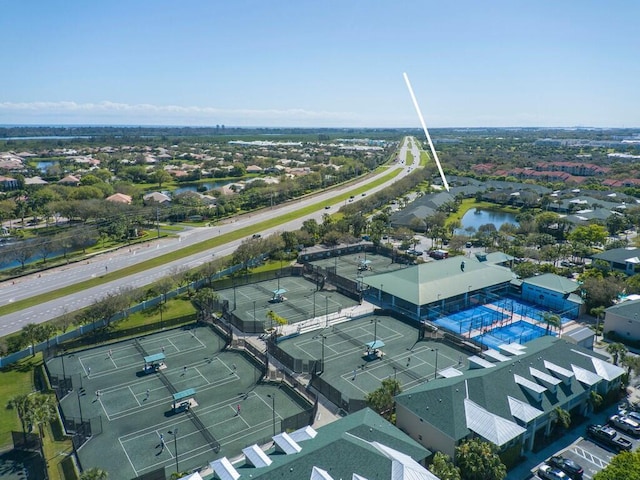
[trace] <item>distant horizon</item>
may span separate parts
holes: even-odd
[[[409,128],[421,126],[402,75],[407,73],[428,128],[640,128],[640,94],[636,57],[640,47],[640,36],[633,35],[640,13],[640,2],[629,0],[538,1],[532,2],[457,0],[446,2],[429,0],[379,1],[270,2],[241,0],[231,2],[151,0],[95,2],[79,0],[50,0],[46,2],[4,2],[0,28],[10,44],[3,58],[4,75],[0,76],[0,123],[36,125],[124,125],[193,126],[221,124],[245,128]]]
[[[81,127],[108,128],[194,128],[212,128],[221,127],[233,129],[268,129],[272,130],[287,129],[316,130],[346,130],[350,129],[371,130],[417,130],[423,133],[420,126],[391,127],[377,126],[366,127],[362,126],[293,126],[238,125],[216,124],[209,125],[203,124],[128,124],[74,123],[17,123],[13,124],[0,124],[0,128],[15,128],[19,127],[42,128],[77,128]],[[565,130],[569,131],[578,130],[640,130],[640,126],[520,126],[439,126],[437,127],[427,127],[431,130],[465,129],[472,130],[492,129],[501,130]]]

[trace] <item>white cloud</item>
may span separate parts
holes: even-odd
[[[357,114],[346,112],[316,111],[300,109],[287,109],[283,110],[273,109],[264,110],[244,109],[222,109],[211,107],[141,104],[131,104],[106,101],[95,103],[79,103],[71,101],[43,102],[0,102],[0,117],[3,123],[21,123],[27,121],[31,123],[38,120],[51,122],[56,117],[77,123],[111,122],[126,124],[169,124],[173,125],[204,124],[222,124],[244,126],[355,126],[367,124],[369,119]]]

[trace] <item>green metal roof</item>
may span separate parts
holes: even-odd
[[[570,385],[558,384],[555,394],[548,390],[543,394],[540,402],[527,389],[515,381],[514,376],[517,375],[540,385],[545,385],[531,374],[531,368],[553,375],[544,365],[545,360],[573,372],[573,365],[597,374],[595,366],[603,357],[592,351],[551,336],[545,336],[527,343],[525,354],[500,363],[493,368],[486,369],[482,368],[465,371],[463,376],[444,378],[422,384],[404,392],[396,397],[396,402],[456,441],[465,438],[470,432],[466,422],[464,401],[468,394],[469,399],[492,413],[510,421],[516,421],[512,408],[516,399],[548,414],[557,407],[564,405],[572,398],[584,394],[589,387],[584,385],[574,378]],[[613,373],[618,374],[624,370],[620,369]]]
[[[270,455],[273,462],[270,466],[258,469],[247,465],[236,468],[241,475],[254,478],[297,480],[309,477],[314,466],[324,469],[334,478],[351,479],[354,472],[370,480],[388,480],[391,476],[391,460],[369,443],[374,441],[406,454],[418,462],[430,456],[431,452],[370,409],[367,408],[317,429],[317,435],[313,438],[299,443],[303,450],[293,455]]]
[[[547,290],[559,292],[563,294],[569,294],[574,292],[579,289],[579,284],[572,280],[562,276],[550,273],[546,273],[538,276],[535,276],[524,279],[523,283],[526,284],[538,286],[546,289]]]
[[[455,296],[509,282],[514,278],[513,273],[507,268],[496,265],[469,260],[465,257],[459,256],[423,264],[387,273],[367,277],[363,282],[371,287],[382,290],[386,293],[416,305],[424,305]],[[464,261],[464,271],[460,268]]]

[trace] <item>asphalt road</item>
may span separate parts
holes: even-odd
[[[0,304],[4,305],[39,295],[70,285],[79,285],[90,279],[104,275],[157,256],[180,250],[185,247],[235,230],[324,201],[331,201],[337,194],[350,191],[372,182],[390,171],[386,169],[378,175],[297,201],[280,205],[267,210],[241,216],[215,226],[188,229],[180,233],[178,238],[162,239],[129,249],[123,248],[116,251],[96,256],[86,261],[72,264],[21,278],[15,282],[7,281],[0,284]],[[156,267],[134,275],[119,279],[63,297],[17,312],[0,317],[0,337],[21,330],[27,323],[41,323],[90,305],[110,293],[126,287],[143,287],[171,274],[176,267],[194,268],[210,261],[213,257],[230,255],[244,239],[240,239],[215,248]],[[402,169],[401,173],[389,181],[368,191],[369,195],[383,189],[407,175],[420,164],[420,155],[415,140],[411,140],[414,163],[406,166],[409,137],[406,137],[399,149],[398,160],[391,168]],[[335,213],[342,205],[337,203],[327,210],[322,208],[311,214],[264,231],[256,232],[264,236],[277,232],[298,229],[305,220],[312,218],[320,221],[324,213]],[[355,203],[363,197],[359,195],[354,198]]]

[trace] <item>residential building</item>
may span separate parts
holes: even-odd
[[[462,371],[451,368],[438,373],[441,377],[406,391],[396,397],[397,426],[428,449],[454,455],[456,446],[464,440],[477,437],[495,444],[504,455],[518,456],[533,449],[541,440],[540,436],[549,436],[556,420],[555,409],[560,408],[570,413],[575,420],[587,415],[591,408],[589,401],[591,392],[605,396],[618,390],[625,370],[608,362],[606,358],[587,349],[550,336],[544,336],[522,345],[483,353],[483,361],[471,362],[468,370]]]
[[[640,340],[640,300],[626,300],[610,307],[605,310],[605,314],[603,330],[603,334],[615,333],[618,338],[628,340]]]

